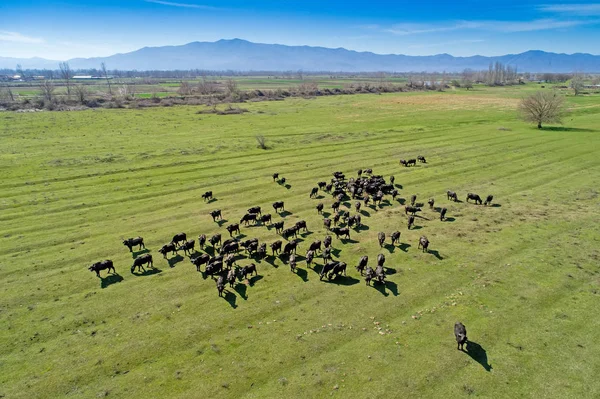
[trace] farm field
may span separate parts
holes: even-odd
[[[563,125],[539,130],[517,119],[516,108],[521,95],[533,89],[529,86],[468,91],[340,96],[242,104],[250,112],[239,115],[198,115],[199,107],[96,110],[74,112],[0,113],[0,326],[0,398],[104,397],[251,398],[274,397],[386,397],[591,398],[600,396],[600,320],[597,315],[600,298],[600,96],[567,97],[570,113]],[[322,191],[320,199],[308,199],[311,188],[337,170],[354,177],[358,169],[373,168],[374,175],[395,176],[401,199],[363,208],[363,229],[351,231],[351,240],[333,239],[334,257],[348,263],[348,276],[325,282],[301,260],[295,275],[280,257],[256,261],[258,276],[229,288],[224,298],[218,297],[214,281],[198,272],[183,253],[167,262],[157,251],[177,233],[229,236],[224,226],[238,222],[249,207],[257,205],[287,226],[306,219],[309,232],[300,236],[299,255],[304,255],[309,244],[327,233],[314,207],[321,201],[330,215],[333,198]],[[142,235],[157,269],[142,275],[131,274],[132,256],[121,240]],[[368,287],[354,268],[363,254],[373,268],[378,253],[386,254],[387,284]],[[435,197],[436,207],[448,207],[447,222],[426,205],[412,230],[407,230],[403,202],[415,193],[420,203]],[[269,243],[281,238],[272,228],[241,226],[241,236]],[[468,353],[457,351],[452,327],[457,320],[465,323],[471,343]],[[119,275],[99,278],[87,269],[93,262],[112,258]],[[493,207],[465,202],[466,192],[494,195]],[[405,169],[398,160],[424,155],[429,162]],[[226,221],[220,228],[207,213],[220,208]],[[430,253],[416,249],[421,234],[430,238]],[[277,216],[270,204],[283,199],[287,213]],[[389,246],[389,233],[399,229],[401,246]],[[269,150],[256,149],[255,135],[265,136]],[[380,249],[376,237],[381,230],[388,236],[386,247]],[[457,191],[461,203],[447,201],[446,190]],[[211,189],[216,200],[205,204],[200,195]],[[272,181],[274,171],[287,178],[287,186]]]

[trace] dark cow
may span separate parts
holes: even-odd
[[[219,297],[221,297],[223,296],[223,292],[225,288],[225,279],[221,274],[216,281],[217,290],[218,290]]]
[[[359,261],[357,267],[356,265],[356,270],[360,272],[361,276],[363,275],[364,270],[367,266],[368,262],[368,256],[362,256]]]
[[[424,252],[428,252],[428,248],[429,242],[426,236],[421,236],[419,240],[418,249],[422,247],[423,251]]]
[[[282,241],[278,240],[273,243],[270,244],[272,251],[274,257],[276,253],[280,253],[281,251],[282,245]]]
[[[486,198],[486,199],[484,203],[485,206],[490,205],[491,205],[493,199],[493,195],[488,195]]]
[[[294,227],[288,228],[282,231],[282,237],[287,240],[292,236],[297,237],[297,230],[295,226]]]
[[[142,237],[134,237],[136,238],[131,238],[124,240],[123,241],[123,245],[127,246],[129,248],[130,252],[134,252],[132,250],[134,246],[139,246],[138,250],[139,248],[140,250],[143,246],[144,250],[146,248]]]
[[[199,248],[203,249],[205,245],[206,241],[207,238],[205,234],[203,234],[198,236],[198,240]]]
[[[195,265],[198,272],[202,271],[201,270],[201,265],[206,264],[210,261],[210,257],[209,255],[205,253],[191,259],[191,262]]]
[[[112,260],[105,260],[103,261],[97,262],[91,265],[88,269],[89,270],[95,272],[97,275],[97,277],[100,277],[100,271],[104,270],[108,270],[108,273],[112,272],[116,274],[116,271],[113,264]]]
[[[416,200],[417,196],[416,195],[412,195],[410,201],[411,205],[413,205],[414,207]]]
[[[403,159],[402,159],[398,162],[402,165],[406,167],[408,167],[407,161]]]
[[[410,159],[406,161],[407,165],[407,166],[416,165],[417,162],[416,159]]]
[[[362,223],[362,219],[360,215],[356,215],[354,216],[353,217],[354,223],[356,227],[356,228],[360,227]]]
[[[360,168],[357,172],[358,177],[362,177],[361,176],[363,172],[362,168],[361,170]]]
[[[222,244],[222,246],[225,246],[238,241],[234,238],[232,238],[225,240]]]
[[[384,284],[386,276],[385,271],[383,267],[383,265],[378,265],[376,268],[375,272],[375,276],[376,276],[378,282]]]
[[[243,223],[247,226],[251,220],[254,223],[252,224],[256,224],[256,223],[258,216],[256,213],[247,213],[241,218],[239,223]]]
[[[246,249],[253,244],[258,244],[258,240],[257,238],[253,238],[244,241],[240,243],[240,246]]]
[[[309,198],[313,198],[317,196],[318,192],[318,187],[313,187],[309,196]]]
[[[285,211],[284,202],[285,201],[277,201],[272,204],[272,205],[276,213],[277,213],[281,211]]]
[[[330,183],[329,185],[328,183],[325,189],[326,192],[329,193],[330,193],[333,188],[333,184]]]
[[[274,181],[279,178],[279,173],[273,173],[273,176],[272,174],[273,181]]]
[[[144,272],[145,270],[143,267],[144,264],[148,264],[149,266],[153,268],[153,259],[151,254],[145,254],[135,259],[133,264],[131,268],[131,272],[132,274],[137,267],[139,272],[140,268]]]
[[[181,233],[177,234],[172,238],[171,243],[178,245],[181,243],[186,241],[187,239],[187,237],[185,233]]]
[[[209,264],[206,266],[204,274],[208,276],[213,276],[216,274],[221,273],[223,268],[223,263],[221,259],[221,261],[217,261],[211,260]]]
[[[240,269],[240,274],[243,279],[247,279],[247,276],[250,275],[257,275],[257,269],[255,264],[249,264],[249,265],[242,267],[241,271]]]
[[[231,268],[228,272],[227,276],[227,280],[230,285],[230,288],[233,288],[236,280],[236,270],[235,268]]]
[[[308,250],[306,254],[306,263],[309,268],[314,258],[314,251]]]
[[[178,251],[176,246],[174,243],[170,243],[162,246],[158,251],[158,252],[162,254],[165,259],[167,258],[167,254],[170,252],[173,254],[177,254],[177,250]]]
[[[468,340],[467,335],[466,327],[460,322],[456,322],[454,328],[454,332],[457,343],[457,350],[464,350],[464,344],[466,344]]]
[[[322,244],[320,240],[315,240],[309,247],[309,251],[321,251],[321,244]]]
[[[421,211],[421,208],[412,206],[406,206],[405,209],[405,214],[412,213],[412,215],[415,215],[416,213]]]
[[[203,194],[202,193],[202,197],[205,201],[209,200],[212,200],[213,196],[213,195],[212,191],[208,191]]]
[[[324,208],[324,204],[323,203],[319,203],[316,207],[316,208],[318,212],[318,214],[322,214]]]
[[[328,218],[324,218],[326,219],[323,219],[324,227],[328,230],[332,229],[331,228],[331,224],[332,220]]]
[[[395,176],[391,175],[393,176],[390,176],[390,183],[392,186],[395,182]]]
[[[401,234],[399,231],[393,231],[395,232],[391,233],[391,239],[392,245],[399,244],[399,242]]]
[[[334,212],[338,212],[340,205],[340,201],[337,201],[333,203],[332,206],[331,206]]]
[[[451,191],[447,191],[447,199],[449,200],[453,200],[454,202],[458,202],[458,197],[456,193],[456,192]]]
[[[329,261],[327,260],[332,260],[331,251],[331,247],[327,247],[329,248],[325,248],[322,252],[322,257],[324,262]]]
[[[365,206],[368,206],[370,199],[369,195],[365,193],[363,202]]]
[[[333,232],[336,234],[336,238],[340,239],[340,236],[345,236],[345,239],[350,239],[350,229],[348,228],[334,228]]]
[[[276,233],[279,233],[283,231],[284,225],[284,221],[280,221],[273,224],[276,230]]]
[[[367,266],[365,272],[365,277],[366,285],[370,287],[370,283],[374,276],[374,270],[369,266]]]
[[[329,261],[324,265],[320,273],[320,280],[332,271],[339,262],[335,261]]]
[[[224,259],[224,262],[227,268],[227,269],[231,269],[235,263],[235,255],[231,253],[227,255],[226,255]]]
[[[266,214],[261,216],[261,222],[264,224],[268,223],[271,224],[272,222],[272,216],[270,214]]]
[[[298,242],[297,240],[293,240],[285,244],[283,251],[283,254],[288,255],[292,253],[296,253]]]
[[[366,174],[372,175],[370,174],[372,174],[372,170],[370,167],[369,169],[365,169],[364,172]]]
[[[355,204],[355,208],[356,212],[360,212],[361,204],[360,200],[359,202],[358,200]]]
[[[411,226],[414,226],[415,218],[415,216],[411,215],[408,218],[408,228],[410,231]]]
[[[294,254],[291,254],[289,257],[288,264],[289,262],[291,272],[295,272],[296,266],[296,259]]]
[[[337,262],[333,269],[330,273],[328,277],[330,280],[335,278],[339,275],[343,273],[344,276],[347,276],[346,272],[347,264],[343,262]]]
[[[433,209],[435,201],[433,198],[430,198],[428,201],[428,203],[430,207],[430,209]]]
[[[258,242],[252,242],[247,248],[246,246],[246,250],[251,257],[252,255],[252,254],[258,251],[259,246]]]
[[[382,266],[384,265],[386,260],[385,255],[381,254],[378,254],[377,259],[377,266]]]
[[[328,182],[322,181],[317,183],[319,189],[323,190],[326,187],[327,183]]]
[[[239,244],[236,242],[232,242],[230,243],[224,244],[220,250],[219,254],[231,254],[229,253],[237,252],[239,249]]]
[[[295,225],[295,227],[299,232],[301,229],[305,231],[303,232],[308,232],[307,227],[306,221],[302,220],[299,220]]]
[[[323,241],[323,244],[324,248],[328,248],[331,247],[332,241],[332,237],[328,235],[327,234]]]
[[[279,180],[279,183],[283,185],[284,184],[286,183],[286,179],[287,178],[283,177]]]
[[[333,220],[334,226],[338,226],[337,225],[339,222],[341,216],[340,213],[336,213],[334,216]]]
[[[221,219],[222,221],[222,214],[220,209],[218,209],[210,212],[211,217],[213,218],[213,222],[214,222],[218,219]]]
[[[195,245],[195,240],[188,240],[181,246],[180,246],[178,250],[183,250],[185,255],[191,255],[191,252],[194,251]]]
[[[258,259],[262,259],[266,257],[267,254],[266,243],[261,243],[256,252]]]
[[[230,237],[232,237],[234,232],[235,233],[240,234],[240,231],[239,224],[232,224],[226,227],[226,228],[230,235]]]
[[[398,190],[395,189],[391,191],[392,199],[395,200],[395,199],[398,195],[399,194]]]
[[[378,240],[380,247],[382,247],[385,241],[385,239],[386,237],[384,232],[379,232],[378,235]]]
[[[252,214],[258,214],[262,216],[261,209],[261,207],[259,206],[254,206],[256,207],[252,207],[247,210],[247,213]]]
[[[442,208],[440,212],[440,220],[443,221],[445,219],[447,211],[447,208]]]
[[[424,163],[426,163],[426,160],[424,156],[419,155],[417,158],[418,161]]]
[[[222,234],[218,233],[214,235],[208,240],[213,248],[218,244],[220,245],[221,243],[221,235]]]
[[[470,202],[468,201],[471,200],[475,201],[476,204],[482,204],[482,201],[479,195],[472,193],[468,193],[466,198],[466,202]]]

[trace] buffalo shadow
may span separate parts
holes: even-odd
[[[276,268],[280,267],[279,266],[275,264],[275,260],[282,255],[280,254],[278,255],[268,255],[264,258],[262,259],[267,263]]]
[[[387,281],[386,280],[385,285],[389,290],[392,294],[393,296],[397,296],[399,295],[398,288],[396,283],[392,281]]]
[[[330,252],[333,257],[339,258],[340,254],[342,250],[340,249],[335,248],[331,247],[331,252]]]
[[[467,353],[471,358],[481,364],[484,369],[488,372],[492,370],[491,364],[489,364],[486,351],[483,347],[474,341],[468,340],[467,343],[467,350],[462,352]]]
[[[367,217],[371,216],[369,215],[371,214],[367,211],[363,209],[361,209],[360,212],[361,215]]]
[[[222,225],[228,222],[228,220],[226,219],[222,219],[215,221],[216,225],[217,223],[219,227],[220,227],[224,226]]]
[[[403,185],[401,184],[394,184],[394,187],[399,189],[403,189]]]
[[[124,278],[120,275],[116,273],[108,275],[104,278],[100,277],[101,283],[101,288],[103,289],[113,284],[118,283],[124,280]]]
[[[405,205],[406,203],[406,199],[404,198],[399,197],[397,201],[398,201],[400,205]]]
[[[242,299],[246,300],[248,299],[247,292],[247,285],[243,283],[239,283],[239,282],[235,285],[234,289],[240,296]]]
[[[279,216],[284,218],[293,214],[293,213],[286,210],[283,211],[277,214],[279,215]]]
[[[258,281],[262,280],[264,277],[261,275],[254,275],[256,276],[252,276],[249,280],[248,278],[249,286],[254,286],[254,284]]]
[[[235,309],[237,306],[236,302],[237,296],[232,292],[226,289],[224,291],[224,295],[223,297],[230,306]]]
[[[358,232],[362,231],[366,231],[370,229],[369,226],[361,223],[361,225],[359,226],[354,226],[353,229]]]
[[[149,253],[150,251],[149,249],[145,248],[144,249],[137,251],[133,251],[132,254],[132,258],[135,259],[139,256],[143,254]]]
[[[413,225],[411,229],[408,230],[419,230],[423,228],[423,226],[421,226]]]
[[[288,190],[290,190],[292,186],[291,185],[286,183],[286,184],[283,185],[283,187],[284,187]]]
[[[456,219],[453,217],[448,217],[443,220],[445,222],[454,222]]]
[[[177,255],[169,259],[168,257],[167,259],[168,263],[171,268],[174,268],[177,263],[179,263],[185,259],[184,257],[178,254]]]
[[[424,216],[423,216],[416,214],[414,215],[412,215],[416,218],[422,219],[425,220],[430,220],[430,219]]]
[[[310,279],[308,279],[308,274],[307,270],[296,267],[296,275],[297,275],[304,281],[302,282],[306,282]]]
[[[214,197],[212,198],[206,202],[206,204],[210,204],[214,202],[218,201],[218,199]]]
[[[445,258],[439,254],[439,251],[435,250],[428,250],[428,254],[429,253],[433,255],[439,260],[443,260]]]
[[[495,203],[488,206],[496,208],[503,206],[501,204]]]
[[[327,218],[332,215],[330,214],[332,213],[325,211],[323,211],[322,214],[323,218]]]
[[[380,283],[376,278],[373,278],[372,282],[371,280],[371,286],[378,291],[383,295],[387,297],[389,294],[386,290],[386,283],[388,282]]]
[[[400,243],[398,246],[398,248],[404,252],[408,252],[408,248],[412,247],[411,246],[411,244],[407,243]]]
[[[339,275],[337,276],[331,280],[328,278],[324,279],[325,282],[338,285],[349,286],[358,284],[361,281],[351,276],[345,275],[347,276]]]
[[[385,244],[381,247],[386,249],[391,253],[393,253],[394,252],[396,247],[394,245],[390,244],[384,243]]]
[[[359,241],[352,239],[340,238],[340,242],[341,240],[342,244],[353,243],[359,243]]]
[[[132,271],[131,273],[136,276],[149,276],[161,273],[162,271],[161,269],[155,268],[149,268],[147,269],[143,269],[143,271],[142,272],[136,271]]]

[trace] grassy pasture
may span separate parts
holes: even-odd
[[[345,96],[244,104],[250,113],[225,116],[198,114],[195,107],[0,114],[0,282],[0,394],[7,398],[107,397],[352,397],[599,397],[597,371],[600,367],[599,274],[600,101],[592,96],[567,99],[572,112],[563,126],[539,131],[518,121],[514,109],[518,99],[530,87],[466,91]],[[254,204],[273,214],[272,201],[286,201],[286,226],[304,218],[311,233],[304,236],[298,253],[303,256],[309,243],[326,235],[314,206],[322,201],[330,213],[331,196],[309,201],[310,189],[337,169],[353,177],[357,169],[370,167],[383,176],[395,175],[402,200],[416,193],[421,203],[434,196],[437,206],[448,206],[449,221],[441,222],[426,208],[410,232],[400,202],[365,209],[363,231],[352,233],[352,242],[334,239],[335,256],[349,264],[348,277],[325,283],[301,261],[296,275],[278,258],[257,262],[259,277],[230,289],[225,298],[219,298],[213,281],[198,274],[185,256],[167,263],[156,251],[177,232],[213,234],[238,219]],[[143,235],[158,271],[140,277],[129,273],[132,257],[119,238]],[[368,254],[372,266],[379,252],[387,257],[388,282],[385,287],[367,287],[354,268],[360,256]],[[456,190],[463,202],[468,191],[495,195],[495,207],[447,202],[445,191]],[[473,343],[470,355],[456,350],[452,327],[458,319],[464,322]],[[98,279],[86,266],[101,259],[113,259],[119,276]],[[242,235],[269,243],[281,238],[265,227],[242,227]],[[378,248],[377,233],[401,230],[401,246]],[[430,163],[412,168],[399,167],[397,159],[425,155]],[[227,222],[220,228],[207,213],[221,208]],[[431,254],[416,249],[419,235],[429,236]],[[270,150],[257,150],[254,135],[265,135]],[[271,182],[275,171],[286,177],[289,188]],[[207,205],[199,196],[212,189],[217,200]]]

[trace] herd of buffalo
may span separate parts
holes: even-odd
[[[260,206],[253,206],[240,218],[239,222],[225,226],[230,238],[223,240],[220,232],[209,237],[203,234],[198,236],[198,248],[202,250],[210,246],[213,254],[196,252],[196,241],[183,233],[175,234],[171,241],[162,246],[158,251],[164,258],[182,251],[187,255],[198,272],[202,272],[216,281],[218,295],[222,297],[227,283],[233,287],[237,279],[247,279],[249,275],[257,275],[256,263],[249,263],[241,267],[236,264],[240,251],[245,252],[248,260],[258,262],[268,256],[267,243],[260,243],[257,238],[242,240],[233,237],[240,234],[240,226],[261,225],[272,227],[286,241],[276,240],[268,245],[273,257],[278,256],[287,261],[291,271],[295,273],[298,260],[296,253],[299,245],[298,234],[309,232],[306,221],[301,220],[286,228],[284,221],[273,222],[271,214],[263,213]],[[323,218],[323,225],[327,232],[323,240],[314,240],[306,250],[304,260],[309,269],[318,255],[323,259],[323,265],[318,273],[320,278],[331,280],[346,275],[347,264],[332,258],[332,233],[338,239],[350,240],[351,230],[359,231],[362,224],[360,209],[370,203],[380,204],[388,194],[394,201],[398,195],[393,175],[386,181],[382,175],[374,175],[372,169],[358,170],[357,177],[347,178],[342,172],[336,171],[329,182],[321,181],[310,191],[309,198],[317,198],[320,191],[333,196],[332,213]],[[366,254],[359,259],[356,269],[368,285],[372,283],[386,284],[385,256],[379,253],[375,269],[368,265],[370,259]],[[412,195],[405,207],[408,229],[414,226],[415,216],[424,207],[424,203],[417,203],[417,195]],[[153,257],[147,252],[134,258],[131,272],[145,271],[144,266],[154,268]],[[103,260],[88,267],[100,277],[100,271],[116,272],[112,260]],[[142,237],[123,239],[123,244],[132,252],[136,249],[146,248]],[[466,341],[466,327],[458,322],[455,326],[455,334],[459,349]],[[466,202],[473,201],[477,204],[490,205],[494,197],[489,194],[484,202],[476,193],[467,193]],[[420,156],[415,159],[401,160],[400,164],[406,167],[415,166],[418,161],[426,164],[425,157]],[[430,243],[427,236],[420,236],[417,247],[427,253]],[[285,201],[276,201],[271,205],[275,213],[285,212]],[[401,232],[395,231],[389,235],[392,245],[400,244]],[[209,212],[214,222],[224,219],[221,210]],[[447,208],[435,208],[441,221],[446,220]],[[387,238],[384,232],[378,232],[378,245],[382,248]],[[454,191],[447,191],[447,199],[457,202],[459,197]],[[325,205],[320,201],[315,208],[319,215],[323,214]],[[201,195],[204,200],[209,201],[213,198],[212,190]],[[272,180],[282,184],[286,181],[274,172]],[[350,215],[351,206],[348,200],[354,201],[355,215]],[[427,200],[430,210],[434,209],[434,198]],[[347,209],[340,209],[344,203]]]

